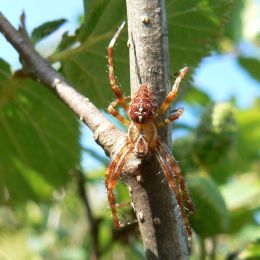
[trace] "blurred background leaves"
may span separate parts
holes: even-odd
[[[95,147],[85,149],[82,144],[89,142],[88,136],[82,135],[82,127],[71,112],[39,83],[14,72],[8,60],[0,59],[0,242],[0,259],[85,259],[93,256],[94,243],[96,243],[99,259],[145,259],[138,232],[135,227],[120,233],[114,232],[109,209],[106,209],[106,198],[103,179],[107,160]],[[250,106],[240,108],[235,99],[218,102],[206,92],[191,83],[181,89],[181,94],[179,100],[187,111],[194,111],[198,123],[187,122],[174,124],[173,135],[174,139],[173,154],[180,163],[182,170],[188,181],[189,190],[197,212],[190,219],[196,235],[191,259],[204,259],[207,255],[213,259],[223,259],[234,256],[240,259],[255,259],[259,258],[260,216],[260,154],[260,100],[257,96]],[[172,75],[187,63],[194,72],[204,57],[214,54],[221,55],[232,55],[241,68],[255,81],[259,81],[259,41],[260,30],[254,34],[249,21],[256,7],[256,1],[167,0],[167,8],[171,69]],[[117,27],[125,18],[125,2],[118,0],[101,0],[93,1],[85,0],[83,13],[78,20],[78,27],[73,33],[66,31],[59,33],[59,42],[47,57],[65,77],[101,109],[105,109],[112,99],[113,95],[108,85],[106,69],[106,47]],[[118,79],[125,94],[129,92],[129,79],[127,35],[125,30],[118,41],[115,51],[115,63]],[[36,46],[51,35],[59,32],[66,20],[63,18],[45,22],[34,29],[30,35],[32,41]],[[78,184],[75,170],[81,167],[84,174],[84,182],[97,233],[97,241],[93,241],[90,222],[86,215],[86,204],[78,191]],[[93,169],[83,164],[82,156],[86,153],[99,162],[99,169]],[[120,202],[129,201],[129,196],[124,184],[119,184],[116,196]],[[120,211],[121,218],[131,221],[135,218],[130,207]],[[218,90],[222,92],[222,86],[218,86]],[[234,87],[241,83],[236,81]]]

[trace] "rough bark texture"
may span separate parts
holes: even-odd
[[[113,154],[117,150],[120,143],[125,138],[125,134],[118,130],[88,99],[82,95],[61,76],[51,65],[36,52],[32,45],[28,40],[27,36],[20,31],[14,28],[0,11],[0,31],[16,50],[19,54],[28,71],[30,76],[41,82],[63,101],[93,132],[95,140],[102,146],[109,155]]]
[[[126,173],[124,179],[132,196],[145,249],[147,259],[187,259],[187,250],[184,231],[173,195],[166,182],[162,182],[163,174],[157,174],[161,171],[155,159],[151,158],[141,162],[133,156],[124,169]],[[131,80],[132,94],[139,87],[138,70],[142,83],[149,83],[152,88],[157,99],[156,103],[160,104],[169,90],[168,54],[165,4],[164,0],[127,0],[128,25],[129,33]],[[111,157],[118,147],[127,136],[114,127],[90,101],[79,93],[65,81],[63,77],[56,72],[49,63],[38,54],[25,36],[13,27],[0,12],[0,30],[17,51],[31,73],[36,79],[40,81],[52,91],[93,131],[95,139]],[[170,147],[170,129],[165,129],[159,133],[163,139]]]
[[[164,179],[163,174],[157,174],[161,171],[154,158],[149,158],[140,165],[138,178],[128,177],[125,181],[132,191],[132,196],[145,248],[146,255],[148,259],[187,259],[188,255],[183,226],[179,217],[180,215],[176,205],[176,201],[166,182],[161,182]],[[131,92],[135,93],[141,83],[148,83],[151,87],[157,99],[157,105],[161,104],[166,95],[169,90],[169,69],[168,42],[165,1],[163,0],[127,0],[127,12],[130,58]],[[169,147],[171,146],[170,135],[170,127],[159,132],[162,139]]]

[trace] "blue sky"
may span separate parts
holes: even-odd
[[[213,55],[204,59],[203,59],[194,77],[195,85],[202,89],[206,92],[216,101],[226,101],[232,97],[236,97],[239,107],[246,107],[250,106],[255,96],[260,96],[260,83],[252,78],[245,70],[241,68],[236,59],[233,55]]]
[[[39,0],[0,0],[0,10],[17,29],[19,22],[19,18],[23,11],[25,11],[26,17],[26,22],[27,30],[30,32],[36,27],[47,21],[63,18],[67,19],[69,21],[61,28],[65,31],[67,30],[73,32],[77,25],[77,20],[79,16],[83,13],[83,0],[51,0],[53,1],[45,0],[47,1]],[[0,33],[0,57],[8,61],[15,68],[19,67],[19,63],[18,56],[16,52],[5,40]]]
[[[205,91],[216,101],[226,101],[235,96],[240,107],[246,107],[250,106],[255,97],[260,95],[260,83],[251,78],[238,64],[235,57],[231,55],[222,55],[212,54],[211,56],[204,59],[201,63],[194,76],[195,85]],[[29,33],[35,27],[47,21],[62,18],[66,18],[68,21],[62,29],[72,31],[76,28],[78,16],[83,13],[83,0],[77,0],[74,1],[68,0],[38,1],[32,0],[0,0],[1,6],[1,12],[17,27],[19,23],[19,18],[23,10],[26,12],[26,22]],[[16,52],[4,39],[0,34],[0,57],[6,60],[15,68],[19,67],[18,56]],[[84,127],[84,136],[82,140],[83,144],[92,149],[96,149],[102,154],[102,150],[95,143],[89,130]],[[85,155],[83,157],[83,164],[91,168],[96,167],[99,165],[96,161]],[[187,112],[182,118],[183,122],[194,120],[191,113]],[[243,50],[247,53],[247,47]]]

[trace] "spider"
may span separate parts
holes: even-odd
[[[137,158],[142,159],[149,155],[154,154],[158,161],[168,183],[170,187],[174,192],[180,209],[182,218],[186,229],[189,241],[191,241],[192,235],[192,231],[188,221],[183,203],[183,199],[189,211],[193,213],[193,208],[190,197],[187,191],[184,179],[182,175],[179,166],[166,145],[160,139],[157,133],[157,129],[165,126],[171,122],[179,118],[183,114],[183,109],[175,109],[173,113],[167,118],[163,120],[158,120],[167,110],[177,94],[179,86],[182,80],[189,71],[188,67],[184,67],[179,72],[171,91],[169,93],[164,101],[158,109],[155,105],[155,97],[152,92],[149,84],[141,84],[128,105],[127,98],[123,97],[121,91],[116,82],[113,64],[113,47],[119,35],[123,28],[125,23],[123,23],[115,34],[107,48],[108,56],[109,80],[113,91],[117,99],[109,105],[108,112],[116,118],[123,124],[128,127],[128,136],[126,141],[112,159],[106,171],[105,182],[108,195],[109,204],[112,212],[114,225],[117,229],[122,226],[119,222],[116,209],[115,199],[113,191],[123,170],[125,164],[130,155],[134,153]],[[129,118],[129,119],[124,118],[116,109],[118,105],[122,106]]]

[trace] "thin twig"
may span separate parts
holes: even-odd
[[[86,215],[88,219],[90,226],[92,241],[93,248],[91,256],[91,260],[96,260],[100,256],[110,249],[114,241],[123,240],[128,240],[129,237],[134,235],[136,230],[137,224],[137,222],[129,223],[119,230],[117,230],[112,227],[113,231],[113,235],[111,239],[107,244],[106,246],[101,249],[99,247],[99,240],[98,236],[99,232],[99,227],[102,220],[100,218],[96,218],[93,216],[93,212],[91,208],[87,194],[87,191],[85,183],[85,179],[82,171],[81,170],[77,170],[77,177],[78,191],[81,198],[84,204],[86,211]]]
[[[99,248],[98,241],[99,243],[98,236],[98,229],[100,221],[100,219],[98,219],[94,218],[87,194],[86,186],[85,184],[85,180],[83,174],[81,170],[77,170],[77,177],[78,191],[81,198],[83,202],[84,206],[86,210],[86,216],[87,216],[90,227],[92,241],[93,249],[91,253],[91,260],[97,260],[99,255]]]
[[[200,258],[201,260],[205,260],[207,255],[206,249],[206,245],[205,240],[204,238],[200,238]]]
[[[216,258],[216,251],[217,241],[217,237],[215,236],[214,235],[211,239],[212,246],[209,257],[210,260],[215,260]]]
[[[94,136],[97,142],[110,154],[116,149],[116,142],[120,143],[125,135],[121,132],[108,120],[104,116],[89,100],[78,92],[68,83],[65,80],[60,74],[56,72],[50,64],[36,52],[32,45],[24,34],[14,28],[0,11],[0,31],[17,51],[29,70],[33,77],[40,81],[62,100],[94,133]]]
[[[171,198],[171,193],[166,183],[162,185],[159,177],[155,176],[159,169],[152,158],[143,161],[141,165],[139,160],[132,156],[124,169],[127,173],[125,180],[131,193],[135,206],[137,212],[146,217],[144,222],[139,220],[139,224],[146,251],[146,255],[148,259],[187,259],[187,251],[184,244],[178,217],[174,209],[174,202]],[[160,103],[164,98],[167,91],[168,79],[168,52],[167,39],[163,35],[167,35],[165,9],[165,0],[127,0],[128,23],[129,33],[133,34],[133,41],[135,42],[137,61],[135,62],[133,56],[134,52],[130,48],[131,80],[132,93],[137,89],[140,80],[136,77],[136,63],[140,65],[140,78],[142,82],[146,82],[150,84],[155,94],[158,98],[157,103]],[[34,77],[46,86],[54,93],[93,131],[95,140],[112,156],[124,139],[126,135],[121,132],[109,121],[102,114],[89,100],[80,94],[71,86],[65,81],[63,77],[54,70],[51,65],[36,52],[31,44],[22,33],[15,29],[0,11],[0,30],[17,51],[27,66]],[[170,129],[159,132],[165,142],[170,146]],[[161,224],[155,224],[155,219],[159,219]]]

